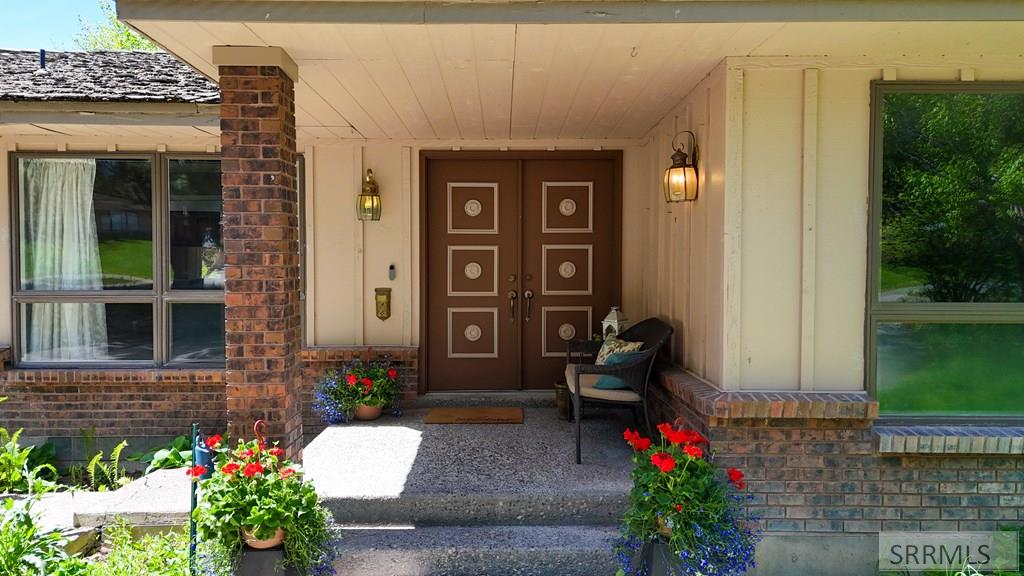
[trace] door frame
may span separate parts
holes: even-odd
[[[429,219],[427,196],[427,166],[430,160],[510,160],[519,162],[520,176],[523,171],[523,162],[529,160],[611,160],[613,165],[613,182],[612,191],[613,211],[618,217],[614,218],[612,248],[612,294],[613,300],[621,305],[622,283],[621,271],[622,233],[623,150],[561,150],[557,151],[535,150],[510,150],[506,151],[490,150],[455,151],[450,149],[420,149],[419,154],[419,244],[420,312],[417,393],[422,394],[428,392],[427,380],[429,372],[429,358],[428,349],[430,345],[427,333],[429,326],[429,283],[425,281],[430,267],[428,244]]]

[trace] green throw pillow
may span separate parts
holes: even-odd
[[[595,365],[602,365],[606,364],[608,357],[613,354],[638,351],[643,347],[643,342],[631,342],[614,338],[610,338],[605,340],[595,360]]]
[[[612,375],[600,375],[595,384],[594,387],[598,389],[612,390],[617,389],[629,389],[628,385],[620,378]],[[605,365],[616,365],[626,363],[637,359],[641,352],[621,352],[614,353],[607,357],[605,361]]]

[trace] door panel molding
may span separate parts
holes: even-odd
[[[476,358],[498,358],[500,349],[499,336],[499,313],[497,307],[449,307],[448,311],[447,328],[448,359]],[[459,314],[466,316],[465,325],[457,324],[454,317]],[[489,341],[493,342],[489,351],[476,351]],[[481,321],[488,313],[491,317],[489,326],[483,324],[487,321]],[[455,352],[456,346],[461,346],[463,350],[472,351]],[[489,339],[485,337],[489,334],[493,336]]]
[[[498,291],[499,277],[498,273],[499,267],[499,246],[487,245],[450,245],[448,248],[446,272],[447,276],[447,295],[458,297],[495,297],[499,295]],[[483,258],[479,258],[466,262],[461,268],[455,265],[454,252],[491,252],[488,263],[491,273],[487,274],[482,262]],[[458,280],[462,282],[468,281],[475,282],[483,278],[491,278],[491,290],[487,291],[471,290],[454,290],[456,274],[463,276]]]
[[[495,182],[447,182],[447,228],[448,234],[499,234],[499,184]],[[457,217],[454,211],[457,207],[453,201],[455,190],[460,188],[469,190],[491,188],[493,196],[489,199],[479,197],[480,195],[469,192],[460,196],[466,196],[461,205],[463,214],[473,221],[485,213],[491,213],[491,226],[487,228],[470,228],[454,226],[454,221],[463,218],[461,214]],[[490,210],[484,204],[481,200],[489,200]]]
[[[593,181],[543,181],[542,186],[541,219],[542,223],[542,233],[593,233]],[[578,218],[580,199],[577,193],[579,188],[586,188],[586,205],[587,225],[583,227],[563,226],[550,226],[549,215],[554,212],[555,219],[568,220]],[[555,205],[549,204],[549,191],[556,188],[575,188],[572,192],[563,192]]]
[[[546,296],[593,296],[593,244],[542,244],[542,294]],[[548,280],[558,276],[564,281],[580,282],[577,278],[581,276],[580,266],[583,262],[575,261],[571,257],[553,258],[549,260],[548,253],[556,251],[568,252],[586,250],[586,288],[577,290],[571,289],[551,289]],[[553,264],[556,260],[558,261],[553,274],[549,274],[549,263]]]
[[[543,306],[541,310],[542,357],[564,358],[567,354],[564,342],[574,339],[588,339],[593,325],[593,306]],[[555,332],[549,332],[549,324],[548,320],[551,312],[586,312],[585,328],[582,332],[576,322],[565,322],[566,318],[557,318],[555,322],[550,323],[550,328],[555,328]],[[552,350],[550,346],[553,340],[555,335],[562,344],[558,350]],[[573,328],[572,333],[565,333],[562,328],[567,325]],[[557,327],[553,326],[557,323]]]

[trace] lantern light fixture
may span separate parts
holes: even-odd
[[[672,143],[673,152],[671,166],[665,170],[663,188],[666,202],[671,203],[684,201],[691,202],[697,200],[699,189],[698,159],[699,151],[695,134],[691,131],[687,130],[678,132],[673,138]],[[677,137],[686,133],[689,137],[689,155],[677,141]]]
[[[381,217],[381,201],[378,186],[371,169],[367,169],[360,193],[357,199],[357,216],[360,221],[379,221]]]

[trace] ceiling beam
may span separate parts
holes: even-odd
[[[533,0],[493,2],[439,1],[255,0],[117,0],[118,17],[144,29],[144,21],[278,22],[295,23],[379,23],[412,24],[453,23],[658,23],[841,22],[950,21],[1024,21],[1024,9],[1020,0],[932,0],[923,4],[920,0],[667,0],[549,1]]]

